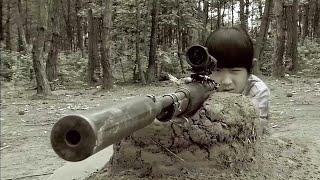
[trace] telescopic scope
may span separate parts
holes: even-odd
[[[217,62],[216,59],[211,56],[208,52],[207,48],[203,46],[199,45],[193,45],[187,50],[186,55],[186,59],[188,63],[192,68],[195,71],[207,71],[215,67]]]

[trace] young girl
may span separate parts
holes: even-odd
[[[270,92],[266,84],[256,76],[252,74],[254,49],[252,41],[247,33],[240,28],[233,27],[231,28],[221,28],[211,33],[207,39],[206,44],[209,54],[217,60],[217,69],[212,74],[211,78],[221,85],[217,91],[222,91],[242,94],[250,97],[255,107],[259,112],[262,125],[266,126],[269,115],[269,104]]]

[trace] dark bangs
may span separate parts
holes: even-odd
[[[253,45],[251,40],[248,34],[244,31],[240,29],[236,28],[222,28],[210,34],[206,42],[206,47],[208,48],[208,52],[215,58],[216,58],[218,62],[217,64],[218,68],[224,68],[245,67],[250,73],[253,63]]]

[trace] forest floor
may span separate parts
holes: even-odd
[[[140,95],[153,94],[157,95],[172,92],[177,88],[170,83],[143,87],[136,85],[117,86],[113,90],[104,92],[94,89],[55,90],[53,96],[46,100],[38,99],[34,95],[35,91],[30,88],[13,86],[6,83],[1,83],[1,145],[0,149],[1,157],[1,179],[5,180],[12,179],[46,179],[58,168],[64,165],[65,161],[59,158],[53,151],[50,144],[50,134],[53,124],[62,116],[74,111],[82,111],[106,104],[113,104]],[[271,89],[271,111],[270,134],[264,137],[259,145],[261,154],[256,157],[251,167],[237,174],[237,179],[320,179],[320,140],[319,136],[320,126],[320,78],[290,76],[280,80],[268,77],[263,78]]]

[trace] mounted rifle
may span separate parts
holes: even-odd
[[[191,68],[191,76],[192,82],[176,90],[176,92],[158,97],[152,95],[148,95],[144,97],[137,97],[128,102],[113,106],[101,107],[79,114],[72,114],[61,118],[53,127],[51,134],[51,143],[54,150],[61,158],[70,161],[80,161],[115,143],[128,136],[134,132],[151,124],[156,118],[160,121],[164,122],[176,117],[187,117],[195,113],[201,106],[203,102],[207,99],[209,95],[215,91],[218,84],[208,77],[212,71],[216,66],[217,61],[210,55],[205,47],[198,45],[190,47],[187,51],[186,56],[187,61]]]

